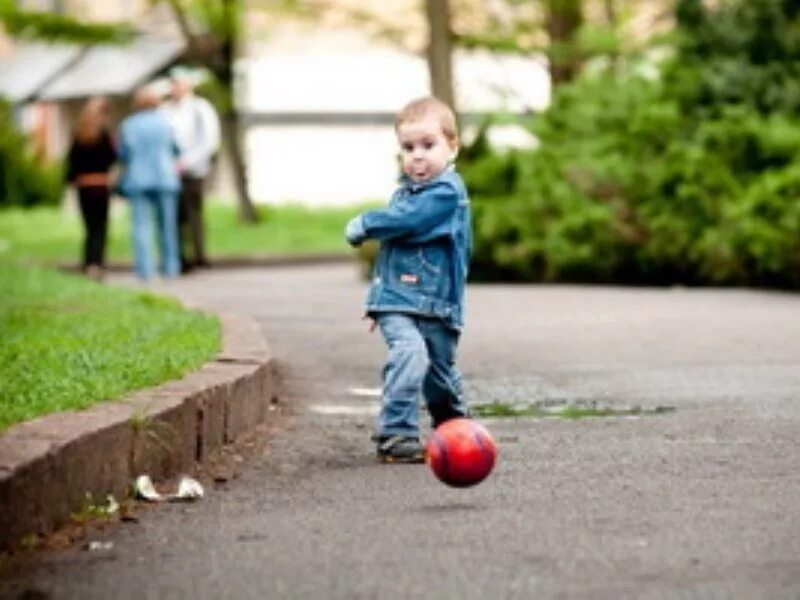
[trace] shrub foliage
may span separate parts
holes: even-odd
[[[0,207],[46,205],[56,205],[62,197],[64,186],[62,170],[59,164],[42,164],[41,160],[30,150],[28,142],[25,137],[15,126],[11,109],[5,102],[0,101]]]
[[[800,4],[787,0],[733,0],[711,10],[699,0],[680,0],[676,7],[677,26],[669,57],[657,64],[657,73],[641,60],[617,60],[606,67],[588,70],[576,82],[557,88],[551,108],[531,125],[541,144],[536,150],[492,153],[482,136],[463,154],[464,172],[474,198],[476,245],[474,274],[483,279],[739,285],[800,286],[800,19]]]

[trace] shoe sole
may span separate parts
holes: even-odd
[[[406,457],[398,457],[387,455],[378,455],[379,462],[386,464],[424,464],[426,459],[424,455],[418,455]]]

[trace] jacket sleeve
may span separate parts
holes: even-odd
[[[117,148],[116,148],[118,160],[123,164],[126,164],[130,158],[130,145],[128,128],[126,123],[123,123],[120,127],[118,133]]]
[[[459,196],[455,187],[447,181],[439,181],[413,195],[402,195],[386,209],[369,211],[360,216],[364,237],[381,241],[422,234],[432,229],[452,216],[458,205]]]

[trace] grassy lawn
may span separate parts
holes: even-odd
[[[99,285],[88,280],[43,269],[17,267],[21,262],[60,263],[79,263],[83,231],[77,210],[63,208],[0,209],[0,366],[0,431],[15,423],[55,411],[84,408],[102,400],[118,398],[135,389],[149,387],[180,376],[199,367],[217,353],[222,341],[218,320],[183,308],[175,301],[151,294]],[[343,239],[344,224],[366,206],[312,209],[297,205],[260,208],[262,220],[253,226],[239,223],[236,206],[211,201],[205,209],[211,258],[242,256],[249,257],[352,252]],[[131,261],[129,211],[124,201],[113,202],[108,247],[109,261]]]
[[[302,254],[337,253],[347,254],[351,251],[342,237],[346,222],[365,207],[308,208],[298,205],[288,205],[265,208],[258,207],[263,219],[255,225],[246,225],[239,222],[235,205],[212,202],[208,203],[205,214],[210,258],[240,256],[273,256]],[[0,211],[0,259],[19,258],[56,262],[79,263],[82,228],[78,211],[61,208],[38,208],[33,210],[9,209]],[[124,200],[113,202],[107,255],[111,261],[131,260],[129,212]]]
[[[103,400],[118,398],[132,390],[152,386],[194,370],[215,356],[221,345],[220,325],[216,318],[182,308],[176,301],[147,293],[100,285],[82,278],[37,268],[19,267],[6,260],[0,262],[0,363],[0,431],[14,423],[59,410],[83,408]],[[57,234],[54,238],[58,243],[67,243]],[[59,246],[43,244],[41,248],[53,249]],[[37,218],[47,222],[42,212]]]

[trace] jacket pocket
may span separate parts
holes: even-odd
[[[396,249],[390,266],[391,274],[394,283],[404,289],[417,292],[423,295],[442,297],[446,294],[447,280],[443,276],[446,258],[441,249],[435,246],[411,246]]]

